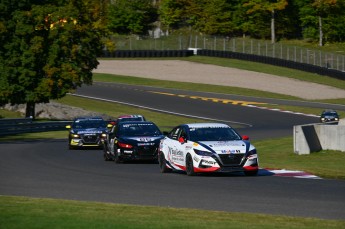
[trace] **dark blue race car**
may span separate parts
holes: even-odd
[[[100,117],[80,117],[75,119],[71,125],[65,126],[69,131],[68,141],[69,149],[72,149],[82,147],[95,147],[102,148],[103,142],[107,135],[108,130],[107,126],[107,122],[106,122]]]
[[[130,160],[148,160],[157,161],[157,151],[159,146],[160,140],[164,138],[164,136],[159,129],[153,122],[145,121],[132,121],[128,122],[119,122],[114,126],[113,126],[104,143],[104,158],[106,161],[113,160],[117,163]]]

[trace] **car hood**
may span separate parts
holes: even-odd
[[[119,140],[121,141],[125,141],[129,143],[142,143],[159,142],[164,136],[162,135],[158,135],[160,136],[143,136],[127,137],[120,137]]]
[[[209,150],[218,154],[228,154],[245,153],[247,152],[250,146],[250,143],[246,141],[238,140],[234,141],[200,141],[196,143]]]
[[[106,129],[104,128],[88,128],[86,129],[75,129],[71,131],[72,133],[81,134],[100,134],[106,132]]]

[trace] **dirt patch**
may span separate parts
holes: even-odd
[[[93,71],[96,73],[105,73],[141,77],[146,78],[185,82],[190,82],[208,84],[246,88],[282,94],[289,95],[305,99],[332,99],[345,98],[345,90],[319,84],[313,83],[267,74],[231,68],[212,65],[195,63],[186,61],[172,60],[100,60],[100,65]]]

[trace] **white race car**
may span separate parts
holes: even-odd
[[[233,128],[225,124],[219,123],[195,123],[191,124],[183,124],[176,127],[160,142],[158,159],[161,172],[164,173],[172,171],[184,171],[189,175],[194,175],[198,173],[211,172],[243,172],[247,175],[253,176],[257,174],[259,168],[258,157],[256,149],[248,140],[248,136],[241,137]]]

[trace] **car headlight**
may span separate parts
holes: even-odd
[[[101,136],[103,138],[105,138],[107,135],[104,133],[102,133]]]
[[[80,136],[77,134],[71,134],[71,137],[75,138],[79,138]]]
[[[214,155],[210,152],[209,151],[205,151],[194,149],[194,151],[197,155],[204,156],[211,156]]]

